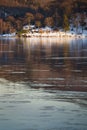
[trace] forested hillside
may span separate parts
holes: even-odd
[[[84,20],[87,16],[87,0],[0,0],[0,19],[1,17],[0,23],[3,24],[4,24],[3,32],[6,32],[6,30],[9,30],[10,26],[14,29],[16,30],[20,30],[23,26],[24,25],[29,23],[37,25],[36,26],[36,27],[45,26],[58,27],[62,26],[61,27],[68,25],[70,22],[70,20],[72,20],[71,23],[76,17],[80,17],[80,21],[83,26],[85,24],[83,18]],[[8,24],[8,28],[7,26]]]
[[[53,0],[45,0],[47,1],[41,0],[0,0],[0,5],[10,6],[14,7],[21,6],[21,7],[28,6],[29,8],[29,5],[33,5],[36,6],[34,5],[42,6],[48,4],[48,2],[51,2]]]
[[[50,5],[55,6],[62,9],[66,8],[70,8],[75,10],[79,10],[80,11],[84,9],[87,11],[86,9],[87,7],[87,0],[45,0],[47,1],[43,0],[0,0],[0,5],[12,7],[33,7],[31,8],[35,7],[34,8],[40,7],[45,8],[49,8]]]

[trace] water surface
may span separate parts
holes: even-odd
[[[4,39],[0,39],[0,130],[80,130],[87,130],[87,39],[74,39],[66,38],[62,39],[62,38],[57,39],[53,38],[34,38],[12,39]]]

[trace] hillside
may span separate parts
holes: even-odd
[[[86,25],[86,21],[85,23],[87,16],[87,0],[45,0],[47,1],[43,0],[0,0],[0,11],[1,25],[3,22],[5,29],[0,29],[3,30],[5,32],[9,30],[9,27],[10,25],[13,29],[17,30],[21,30],[22,26],[26,24],[35,24],[37,28],[38,27],[44,26],[59,27],[65,27],[66,25],[66,29],[70,28],[68,27],[70,23],[74,22],[74,26],[77,26],[77,22],[78,24],[80,21],[81,26],[82,26]],[[8,27],[8,22],[9,24],[9,26]]]
[[[65,13],[69,13],[70,16],[72,13],[79,12],[87,12],[87,0],[45,0],[47,1],[43,0],[0,0],[0,8],[4,6],[6,8],[10,7],[17,8],[21,7],[22,8],[30,8],[31,10],[35,10],[35,11],[39,9],[41,9],[47,12],[48,13],[50,13],[50,15],[54,14],[56,10],[58,13],[59,14],[63,15],[61,14]]]
[[[29,5],[37,5],[40,6],[38,5],[42,6],[46,5],[50,2],[54,0],[45,0],[47,1],[41,0],[0,0],[0,5],[3,6],[17,7],[18,6],[25,7],[29,7]]]
[[[16,7],[20,6],[21,7],[29,7],[30,5],[34,6],[45,7],[49,5],[51,3],[53,3],[55,5],[56,4],[60,7],[68,5],[70,6],[72,5],[76,6],[74,7],[78,9],[78,8],[83,9],[87,8],[87,0],[45,0],[47,1],[43,0],[0,0],[0,6],[5,6]]]

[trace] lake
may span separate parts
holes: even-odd
[[[8,38],[0,39],[0,130],[80,130],[87,130],[87,38],[82,39],[62,38],[12,38],[6,39]]]

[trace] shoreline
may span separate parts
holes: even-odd
[[[21,37],[26,38],[35,38],[33,37],[37,38],[35,37],[40,38],[46,38],[44,37],[49,38],[83,38],[81,39],[86,38],[87,38],[87,34],[86,33],[84,34],[85,33],[80,34],[76,33],[78,34],[73,33],[73,34],[65,32],[45,32],[41,33],[37,32],[31,32],[29,33],[25,33],[18,35],[17,34],[13,35],[8,35],[10,34],[4,35],[0,35],[0,39],[9,38],[23,38]]]
[[[19,37],[26,37],[24,38],[35,37],[41,37],[54,38],[52,37],[57,38],[87,38],[87,35],[81,34],[66,34],[52,33],[41,33],[43,34],[39,33],[26,33],[28,34],[23,34]]]
[[[11,39],[24,38],[57,38],[55,39],[59,38],[57,39],[61,38],[59,39],[64,38],[68,38],[73,39],[71,38],[76,39],[86,39],[87,37],[87,36],[83,37],[85,36],[58,36],[60,37],[54,36],[22,36],[18,37],[20,36],[10,37],[2,37],[4,36],[0,37],[0,39]]]

